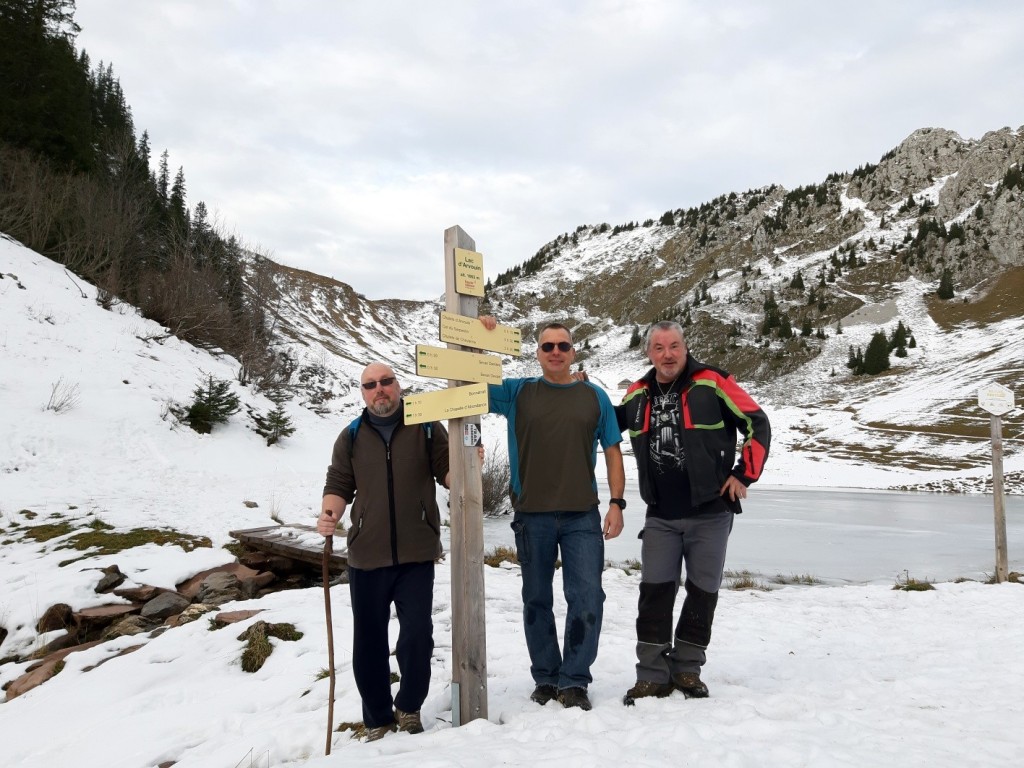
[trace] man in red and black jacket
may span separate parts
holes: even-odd
[[[678,688],[688,697],[704,698],[709,691],[700,678],[724,570],[726,551],[735,513],[739,513],[749,485],[760,478],[770,445],[770,423],[765,413],[726,371],[700,363],[688,354],[682,329],[676,322],[656,322],[648,331],[646,351],[654,367],[630,386],[616,413],[620,428],[629,433],[638,468],[640,493],[647,506],[641,549],[642,571],[637,623],[637,683],[625,694],[624,703],[631,706],[637,698],[667,696]],[[685,565],[685,596],[681,615],[673,633],[674,603]],[[743,438],[738,460],[736,455],[737,433]]]

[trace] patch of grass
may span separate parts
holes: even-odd
[[[273,651],[273,646],[268,639],[271,637],[287,641],[302,639],[303,633],[297,630],[293,624],[287,623],[276,623],[270,624],[264,621],[257,621],[239,635],[237,639],[246,642],[246,647],[242,654],[241,663],[243,671],[253,673],[260,670]]]
[[[745,573],[732,579],[729,584],[729,589],[740,591],[747,590],[766,591],[770,591],[770,587],[763,582],[759,581],[748,572]]]
[[[365,724],[362,722],[344,721],[346,722],[341,722],[335,730],[338,732],[352,731],[355,738],[361,738],[366,732]]]
[[[399,683],[401,678],[399,674],[395,672],[391,672],[390,676],[390,680],[391,684],[395,684]]]
[[[302,638],[305,634],[296,629],[294,625],[290,623],[274,623],[267,625],[267,635],[285,641],[296,641]]]
[[[810,574],[794,574],[787,576],[780,573],[773,578],[771,582],[783,585],[795,585],[797,584],[808,585],[821,584],[820,580]]]
[[[64,661],[63,659],[56,662],[52,673],[51,678],[57,675],[62,672],[66,665],[65,659]]]
[[[19,514],[30,520],[34,519],[39,516],[33,510],[24,509],[19,511]]]
[[[70,533],[74,530],[74,526],[69,522],[63,521],[63,522],[27,527],[24,532],[24,535],[40,543],[45,542]]]
[[[640,560],[633,558],[625,560],[621,564],[622,570],[627,574],[632,574],[641,571],[642,567]]]
[[[97,528],[90,526],[91,530],[79,532],[61,544],[57,549],[95,550],[92,554],[98,555],[115,554],[122,551],[151,543],[161,546],[170,545],[177,545],[186,552],[190,552],[197,548],[212,548],[212,542],[206,536],[194,536],[169,529],[140,528],[119,532],[112,532],[112,528],[101,523],[105,527]]]
[[[326,668],[322,668],[315,677],[315,681],[323,680],[330,676],[330,671]]]
[[[511,564],[518,564],[517,551],[512,547],[500,546],[496,546],[484,555],[484,563],[491,567],[499,567],[502,562],[507,562]]]
[[[268,638],[266,622],[258,621],[237,638],[246,641],[246,646],[241,658],[241,666],[244,672],[254,673],[260,670],[273,651],[273,647]]]
[[[922,581],[910,576],[905,570],[902,576],[898,576],[892,590],[913,591],[929,591],[935,589],[933,582]]]
[[[233,555],[237,559],[241,558],[242,556],[250,551],[245,545],[239,542],[229,542],[221,547]]]
[[[1006,581],[1010,583],[1024,583],[1024,575],[1018,572],[1009,572]],[[985,581],[986,584],[993,584],[997,583],[995,574],[991,574]]]
[[[1020,296],[1024,293],[1024,267],[1012,267],[1002,272],[981,287],[984,291],[984,295],[977,296],[968,304],[963,304],[963,298],[959,293],[953,300],[945,301],[929,296],[927,302],[929,314],[944,331],[950,331],[961,323],[968,322],[982,326],[1019,315]]]

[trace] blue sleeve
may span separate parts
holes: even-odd
[[[510,416],[514,410],[516,398],[523,384],[524,379],[504,379],[500,385],[488,384],[488,404],[489,412]]]
[[[615,409],[606,393],[598,387],[589,382],[588,383],[596,392],[600,406],[600,417],[598,429],[598,438],[603,448],[619,444],[622,440]]]

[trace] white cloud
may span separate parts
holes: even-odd
[[[860,3],[845,7],[809,2],[718,4],[636,0],[521,2],[397,2],[211,3],[199,0],[139,4],[128,0],[80,0],[76,16],[83,29],[79,42],[95,60],[113,61],[140,130],[149,129],[155,154],[168,147],[173,168],[184,165],[192,204],[202,199],[245,238],[293,265],[333,275],[372,297],[430,297],[442,292],[440,244],[444,228],[458,222],[478,241],[489,277],[529,257],[546,241],[583,223],[640,219],[767,183],[806,184],[874,160],[920,126],[941,126],[971,137],[1024,121],[1010,97],[1024,69],[1024,56],[1014,35],[1024,21],[1024,10],[1009,0],[971,7],[955,2]]]

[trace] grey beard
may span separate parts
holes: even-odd
[[[368,406],[370,411],[375,415],[382,417],[386,417],[392,415],[397,409],[397,404],[390,401],[381,401],[372,403]]]

